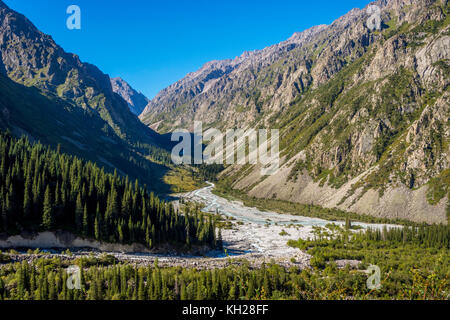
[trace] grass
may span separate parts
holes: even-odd
[[[345,283],[353,283],[357,275],[362,274],[371,265],[379,266],[381,273],[381,286],[380,290],[367,291],[365,299],[391,299],[395,297],[399,299],[432,299],[447,300],[449,296],[449,276],[448,261],[449,257],[448,242],[448,226],[429,226],[421,229],[419,233],[425,233],[429,239],[437,232],[441,235],[441,242],[427,242],[417,240],[418,233],[411,237],[406,236],[409,231],[383,231],[378,238],[373,237],[376,233],[372,232],[370,236],[363,232],[351,234],[341,228],[331,236],[319,230],[315,240],[308,240],[288,241],[289,245],[306,251],[312,256],[311,264],[316,273],[325,275],[329,278],[336,280],[346,278]],[[335,262],[340,259],[361,261],[356,271],[349,268],[338,271]],[[354,286],[346,285],[346,290],[355,290]],[[400,234],[396,239],[388,234]],[[445,233],[443,228],[447,228]]]
[[[179,167],[175,167],[171,169],[164,175],[163,180],[164,183],[170,186],[170,190],[175,193],[190,192],[206,186],[208,185],[199,179],[195,174],[192,168]]]

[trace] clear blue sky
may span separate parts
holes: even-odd
[[[314,25],[330,23],[355,7],[364,8],[371,0],[221,0],[109,0],[3,0],[9,7],[25,15],[42,31],[52,36],[66,51],[78,54],[82,61],[94,64],[112,77],[121,76],[134,87],[151,98],[162,89],[182,78],[188,73],[197,70],[205,63],[212,60],[233,58],[240,55],[245,51],[260,49],[287,39],[295,32],[304,30]],[[82,30],[67,30],[66,25],[66,8],[72,4],[76,4],[81,8]]]

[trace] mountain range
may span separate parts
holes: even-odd
[[[450,8],[447,0],[380,0],[371,4],[380,8],[381,30],[369,28],[369,6],[363,9],[354,9],[329,25],[321,25],[295,34],[287,40],[264,49],[245,53],[234,59],[211,62],[160,92],[147,106],[140,117],[143,122],[162,133],[178,128],[191,129],[194,120],[202,121],[204,127],[229,128],[265,128],[280,129],[282,166],[275,176],[261,176],[259,165],[231,166],[220,176],[229,187],[256,198],[281,200],[317,205],[381,217],[400,218],[420,222],[446,222],[448,218],[448,192],[450,183],[449,158],[449,110]]]

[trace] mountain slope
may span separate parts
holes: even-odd
[[[55,147],[59,145],[62,152],[66,152],[96,162],[111,172],[117,169],[119,173],[128,175],[132,178],[138,178],[143,183],[147,183],[149,189],[156,191],[166,191],[166,186],[161,181],[162,176],[168,170],[165,166],[150,162],[116,135],[114,131],[92,110],[85,110],[54,95],[43,95],[38,89],[17,84],[4,75],[0,74],[0,131],[9,130],[18,137],[25,135],[32,141],[38,141]]]
[[[16,135],[27,134],[30,138],[54,145],[60,144],[66,151],[100,163],[110,170],[119,169],[121,173],[128,174],[134,178],[138,177],[153,190],[159,190],[165,186],[159,179],[168,169],[163,166],[150,162],[147,157],[160,163],[168,161],[168,152],[163,149],[167,140],[141,123],[137,117],[130,111],[126,101],[113,91],[109,77],[101,72],[97,67],[80,61],[76,55],[67,53],[53,41],[51,37],[42,33],[24,16],[10,9],[0,0],[0,110],[0,126],[11,129]]]
[[[7,75],[13,80],[24,85],[36,87],[43,91],[55,93],[60,97],[74,102],[81,107],[95,110],[121,137],[132,139],[134,137],[150,140],[152,136],[151,130],[145,130],[128,108],[125,102],[113,92],[109,77],[101,72],[97,67],[87,63],[82,63],[76,55],[67,53],[53,41],[51,37],[42,33],[25,17],[7,8],[3,3],[0,7],[0,45],[3,67]]]
[[[269,177],[261,176],[258,166],[231,166],[221,176],[228,186],[258,198],[275,199],[314,204],[377,216],[432,222],[447,222],[447,207],[449,184],[449,142],[450,130],[448,124],[449,105],[450,15],[448,1],[381,0],[375,3],[381,8],[382,30],[371,30],[365,25],[368,18],[367,10],[355,9],[328,26],[319,26],[295,35],[283,43],[258,51],[247,53],[237,59],[210,63],[158,94],[147,107],[152,113],[143,112],[141,119],[149,125],[158,124],[158,130],[166,131],[179,126],[190,128],[194,119],[203,121],[205,127],[214,125],[219,128],[242,127],[256,127],[279,128],[281,132],[282,166],[278,174]]]
[[[150,125],[163,121],[159,130],[164,132],[179,127],[192,125],[192,119],[201,120],[207,123],[215,123],[232,125],[241,125],[255,120],[262,111],[260,101],[262,88],[259,84],[267,80],[258,79],[258,75],[263,70],[275,65],[280,58],[294,54],[308,42],[318,37],[323,37],[324,26],[318,26],[301,33],[296,34],[286,41],[263,50],[248,52],[233,60],[213,61],[206,64],[197,72],[191,73],[181,80],[160,92],[148,105],[140,117],[143,122]],[[309,76],[303,77],[302,70],[308,67],[309,62],[305,61],[290,71],[295,72],[298,78],[292,88],[291,95],[307,87],[310,81]],[[272,73],[273,77],[282,77]]]
[[[113,91],[123,98],[127,102],[130,109],[135,115],[139,116],[145,108],[149,102],[149,99],[142,94],[143,93],[138,92],[131,87],[128,83],[119,77],[111,78],[111,82]]]

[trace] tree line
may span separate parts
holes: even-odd
[[[378,229],[368,229],[366,232],[355,235],[355,241],[383,241],[391,243],[389,244],[402,243],[409,243],[427,248],[434,248],[441,249],[439,248],[449,249],[450,243],[450,226],[441,224],[439,225],[423,225],[416,227],[391,228],[387,229],[385,226],[382,230]]]

